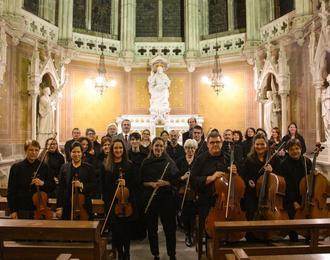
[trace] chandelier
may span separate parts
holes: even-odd
[[[212,87],[216,94],[217,96],[223,90],[225,85],[224,82],[224,78],[220,64],[220,58],[218,54],[218,46],[216,46],[216,53],[215,57],[214,66],[212,70],[212,74],[209,79],[210,85]]]
[[[99,94],[102,95],[103,95],[104,90],[107,88],[113,87],[116,83],[115,80],[108,80],[106,76],[105,59],[104,53],[103,52],[103,48],[100,56],[98,70],[98,74],[94,81],[94,87]],[[102,44],[103,46],[103,41]]]

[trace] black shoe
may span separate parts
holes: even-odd
[[[187,235],[186,235],[185,239],[185,243],[187,247],[192,247],[193,245],[191,238],[191,236]]]
[[[170,258],[168,259],[172,260],[176,260],[176,256],[170,256]]]
[[[158,256],[154,256],[154,260],[160,260],[160,257]]]
[[[299,240],[298,239],[298,235],[296,231],[290,231],[289,233],[289,237],[291,242],[298,242]]]

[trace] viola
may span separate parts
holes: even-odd
[[[330,213],[329,208],[326,202],[327,198],[330,197],[330,182],[326,176],[324,176],[322,172],[317,173],[315,169],[316,169],[316,160],[319,154],[324,148],[318,143],[313,153],[313,158],[311,172],[310,174],[307,174],[307,170],[306,159],[305,160],[305,176],[301,179],[299,187],[300,193],[302,197],[302,203],[298,209],[296,210],[295,219],[303,219],[326,218],[330,218]],[[307,236],[303,231],[300,235]],[[321,231],[321,233],[327,232],[329,236],[329,231]]]
[[[85,195],[79,192],[79,188],[74,186],[74,181],[78,180],[78,176],[76,175],[73,180],[72,185],[72,190],[71,207],[72,205],[71,212],[71,220],[88,220],[89,218],[89,216],[86,209],[85,208],[85,199],[86,201]]]
[[[229,175],[220,178],[214,181],[214,185],[216,200],[214,207],[212,207],[206,219],[205,226],[206,231],[209,236],[214,237],[215,233],[214,222],[219,221],[242,221],[246,220],[245,214],[240,207],[240,202],[244,195],[245,188],[245,184],[242,178],[237,174],[233,174],[232,169],[233,164],[234,160],[234,146],[232,146],[231,150],[230,171]],[[226,241],[237,241],[243,238],[246,232],[233,232],[233,233],[220,236],[220,239]]]
[[[119,182],[119,189],[116,195],[117,203],[115,206],[115,215],[118,217],[128,217],[132,215],[133,213],[132,203],[128,202],[129,196],[130,195],[129,190],[126,186],[122,185]],[[120,179],[123,179],[124,172],[122,168],[119,169],[120,173]]]
[[[39,219],[44,219],[49,220],[53,218],[53,214],[52,210],[48,207],[48,196],[45,192],[41,191],[40,192],[40,187],[36,185],[37,192],[34,193],[32,197],[32,200],[34,205],[36,209],[34,212],[34,219],[41,220]]]

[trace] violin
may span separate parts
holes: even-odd
[[[330,197],[330,182],[327,177],[320,172],[316,173],[316,160],[319,154],[324,148],[318,143],[313,153],[313,159],[312,163],[311,174],[307,174],[307,167],[306,160],[304,157],[305,165],[305,176],[301,179],[299,187],[300,193],[302,197],[302,203],[299,208],[296,209],[295,219],[303,219],[326,218],[330,217],[329,212],[330,214],[329,208],[326,202],[327,198]],[[300,235],[307,236],[304,232]]]
[[[132,203],[128,202],[129,196],[130,195],[129,190],[126,186],[122,185],[120,182],[118,183],[119,187],[118,191],[116,195],[117,203],[115,206],[115,215],[118,217],[128,217],[132,215],[133,213]],[[119,179],[123,179],[124,172],[122,168],[120,168],[119,171],[120,171],[120,175]]]
[[[36,209],[34,212],[34,219],[41,220],[39,219],[44,219],[49,220],[53,218],[53,214],[52,210],[48,207],[48,194],[40,190],[40,187],[36,185],[36,187],[37,191],[33,194],[32,199],[34,205]]]
[[[77,175],[75,175],[72,182],[72,187],[71,206],[71,220],[88,220],[89,218],[87,211],[84,206],[85,204],[85,195],[79,192],[80,187],[75,187],[75,181],[79,180]]]
[[[48,196],[46,192],[40,190],[40,188],[38,185],[34,185],[36,186],[36,192],[33,194],[32,199],[33,203],[35,207],[34,215],[34,219],[41,220],[39,219],[44,219],[49,220],[53,218],[53,214],[52,210],[48,207]],[[36,179],[38,175],[38,172],[45,159],[46,156],[49,150],[49,147],[45,148],[47,149],[42,158],[41,159],[40,163],[37,168],[37,169],[34,173],[32,179]],[[56,132],[52,138],[53,140],[52,142],[55,140],[57,133]]]
[[[285,198],[286,184],[284,178],[273,173],[265,171],[263,167],[264,174],[258,178],[256,186],[256,190],[258,198],[258,206],[256,214],[254,220],[284,220],[288,219],[288,215],[284,208],[283,204],[284,196]],[[275,232],[270,233],[259,233],[255,235],[264,240],[277,239],[282,238],[287,234]],[[266,161],[265,166],[269,164],[273,157],[281,150],[284,143],[282,144],[268,160]]]
[[[214,222],[219,221],[242,221],[246,220],[245,213],[241,210],[240,206],[240,202],[244,195],[245,189],[245,184],[242,178],[237,174],[233,174],[234,154],[234,146],[231,146],[230,165],[230,171],[229,175],[219,178],[215,180],[214,185],[216,200],[214,207],[212,207],[206,219],[205,226],[206,231],[209,236],[214,237],[215,233]],[[237,241],[241,239],[245,236],[245,232],[233,232],[233,233],[220,236],[220,240],[227,241]]]

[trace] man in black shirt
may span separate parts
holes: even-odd
[[[179,135],[178,131],[172,130],[171,130],[169,134],[170,140],[170,144],[167,146],[166,151],[169,156],[175,161],[184,156],[185,152],[183,147],[179,144],[178,143]]]
[[[36,186],[39,186],[40,190],[49,193],[53,191],[55,187],[55,183],[48,173],[48,167],[42,163],[37,173],[36,171],[41,162],[38,159],[40,148],[40,146],[38,142],[34,140],[30,140],[25,143],[24,148],[26,154],[26,158],[23,161],[13,164],[10,170],[8,186],[8,205],[10,212],[10,217],[14,219],[20,218],[21,219],[32,219],[35,208],[32,201],[32,197],[36,190]]]
[[[208,150],[207,144],[204,139],[203,128],[201,126],[197,125],[193,127],[193,139],[197,141],[198,145],[198,147],[195,153],[196,157],[197,157]]]
[[[74,128],[72,131],[72,139],[71,139],[67,141],[66,142],[64,146],[66,161],[71,161],[70,154],[70,148],[73,142],[78,141],[79,137],[80,139],[81,133],[81,132],[79,128]]]
[[[193,130],[194,126],[198,125],[197,124],[197,121],[195,117],[192,117],[188,119],[189,130],[186,132],[182,134],[182,145],[184,145],[185,141],[188,139],[192,139],[193,135]]]

